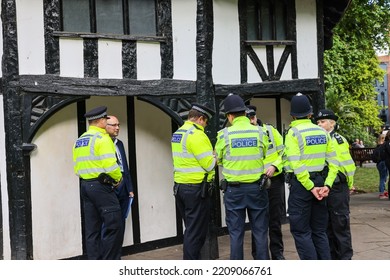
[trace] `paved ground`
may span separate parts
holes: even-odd
[[[380,200],[377,193],[370,193],[366,194],[352,194],[350,206],[351,210],[351,225],[354,253],[353,259],[358,260],[390,260],[390,200]],[[174,246],[131,255],[122,258],[128,260],[178,260],[182,259],[182,245]],[[285,248],[285,256],[287,260],[297,260],[298,258],[292,236],[289,231],[289,224],[284,224],[283,229]],[[224,260],[229,259],[229,240],[228,236],[222,236],[218,238],[219,256],[219,260]],[[245,255],[245,259],[251,259],[250,250],[250,232],[247,232],[244,245]]]

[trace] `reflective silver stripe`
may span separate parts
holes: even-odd
[[[190,172],[204,172],[205,170],[203,168],[199,167],[193,167],[189,168],[174,168],[174,171],[177,172],[189,173]]]
[[[197,155],[195,155],[195,158],[199,161],[202,159],[206,157],[212,156],[213,155],[212,151],[208,151]]]
[[[335,151],[333,152],[326,153],[326,156],[327,158],[332,157],[336,157],[337,155]]]
[[[288,171],[292,171],[292,168],[288,165],[286,165],[283,167],[286,172]]]
[[[348,171],[346,175],[349,176],[354,176],[355,172],[356,171],[349,171],[349,173]]]
[[[259,142],[260,144],[263,140],[263,135],[264,137],[262,127],[259,126],[258,128],[259,132]],[[264,158],[264,155],[263,150],[260,146],[260,154],[261,158]],[[263,144],[265,145],[264,142]]]
[[[238,176],[241,175],[247,175],[263,173],[264,169],[262,166],[262,168],[258,168],[249,170],[234,170],[228,169],[224,167],[224,173],[226,174]]]
[[[304,152],[304,142],[302,136],[300,132],[296,127],[293,127],[291,128],[297,138],[300,151],[301,155],[302,156]]]
[[[295,175],[296,174],[299,174],[305,171],[312,172],[319,172],[323,169],[323,165],[319,166],[308,166],[304,165],[294,170]]]
[[[92,161],[104,159],[111,158],[116,158],[115,154],[113,153],[108,153],[110,154],[106,154],[99,156],[89,156],[79,157],[76,159],[76,163],[86,161]]]
[[[226,160],[230,161],[234,160],[232,161],[252,160],[256,160],[261,159],[263,158],[259,155],[261,154],[258,154],[256,155],[237,156],[225,156]]]
[[[189,158],[194,158],[194,155],[193,154],[183,153],[178,152],[174,152],[172,153],[174,157]]]
[[[325,153],[316,153],[314,154],[306,154],[305,157],[307,159],[318,159],[325,158]]]
[[[213,170],[215,166],[214,162],[215,164],[215,161],[213,160],[210,165],[210,166],[204,169],[208,172],[209,172]]]
[[[82,169],[78,170],[78,174],[87,174],[100,173],[109,172],[113,171],[118,168],[118,165],[116,164],[108,168],[90,168]]]
[[[279,152],[283,150],[284,149],[284,145],[282,143],[280,146],[279,144],[276,148],[277,152]]]
[[[265,125],[268,132],[270,142],[271,142],[273,146],[272,148],[267,150],[266,155],[268,156],[272,154],[277,151],[275,144],[274,135],[273,136],[272,126],[268,125]]]
[[[288,161],[293,161],[306,160],[317,159],[321,159],[325,157],[325,154],[323,153],[314,153],[312,154],[305,154],[301,156],[289,156],[287,157]]]
[[[328,164],[329,163],[332,163],[336,165],[337,166],[341,166],[340,162],[334,159],[327,159]]]
[[[287,156],[287,160],[291,162],[292,161],[299,161],[301,157],[299,156],[294,156],[296,155],[292,156]]]
[[[340,162],[342,166],[346,166],[354,164],[353,165],[355,164],[353,160],[351,159],[347,159],[349,160],[345,160]]]
[[[188,153],[186,146],[186,142],[189,134],[193,134],[193,132],[192,131],[196,128],[193,126],[191,126],[186,132],[184,135],[182,143],[182,149],[183,153],[189,154]]]
[[[182,147],[182,152],[174,152],[171,154],[175,157],[186,158],[188,158],[192,159],[196,157],[191,153],[188,153],[186,145],[186,142],[189,134],[193,134],[193,130],[196,128],[193,126],[188,129],[189,130],[181,129],[177,130],[176,133],[179,132],[185,133],[183,134]]]
[[[96,155],[95,154],[94,148],[95,144],[97,138],[101,138],[100,133],[101,132],[98,132],[94,134],[91,141],[90,150],[90,155],[92,156]]]
[[[224,128],[223,131],[223,137],[225,142],[226,152],[226,160],[229,156],[230,158],[230,152],[229,137],[228,128]]]

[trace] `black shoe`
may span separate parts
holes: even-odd
[[[281,256],[278,256],[271,259],[275,260],[285,260],[285,258],[282,254]]]

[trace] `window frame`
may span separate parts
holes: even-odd
[[[293,18],[293,14],[288,10],[291,10],[291,5],[295,3],[295,1],[273,0],[242,0],[243,2],[242,7],[245,20],[244,19],[246,32],[245,37],[245,42],[256,44],[272,44],[289,45],[294,43],[294,32],[289,31],[289,23]],[[262,20],[260,7],[262,2],[264,3],[264,1],[268,1],[270,14],[269,19],[269,25],[271,36],[271,38],[263,39],[264,28],[262,28],[261,24]],[[283,19],[284,17],[283,27],[285,35],[285,38],[281,39],[277,39],[277,29],[278,29],[276,16],[275,9],[276,8],[275,1],[281,1],[285,2],[284,4]],[[255,28],[256,39],[248,39],[248,29],[249,16],[247,12],[249,3],[253,2],[257,13],[257,17],[253,22],[257,22],[257,26],[253,27]]]
[[[86,38],[97,39],[101,38],[126,41],[145,41],[162,42],[166,42],[165,36],[158,36],[159,32],[158,15],[158,0],[154,0],[155,6],[155,31],[156,35],[130,35],[130,24],[128,6],[128,0],[122,0],[123,32],[122,34],[102,33],[97,33],[96,3],[96,0],[89,0],[90,32],[84,32],[64,31],[63,29],[64,25],[63,20],[63,1],[65,0],[60,0],[60,31],[53,31],[53,36],[59,37],[78,38]]]

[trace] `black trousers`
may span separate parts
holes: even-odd
[[[327,233],[328,237],[331,254],[331,258],[334,260],[350,260],[353,255],[352,242],[351,238],[350,221],[349,200],[350,202],[349,190],[348,186],[346,182],[342,183],[336,184],[331,188],[327,201],[328,208],[329,214],[329,220]]]
[[[271,187],[267,190],[268,194],[269,204],[269,247],[271,259],[276,260],[284,259],[284,246],[282,232],[282,221],[286,218],[285,201],[285,192],[284,175],[280,174],[276,176],[271,178]],[[253,234],[252,237],[252,256],[255,256],[256,248],[255,243],[253,240]]]
[[[201,258],[200,252],[202,247],[204,244],[208,230],[208,226],[210,217],[210,201],[209,197],[201,198],[201,193],[200,186],[193,186],[182,184],[175,184],[174,189],[176,204],[184,222],[185,226],[183,245],[183,260],[197,260]]]
[[[108,260],[113,260],[120,259],[120,255],[122,244],[122,219],[121,210],[117,196],[110,186],[104,185],[97,181],[89,181],[81,180],[81,195],[83,203],[85,225],[85,236],[86,248],[88,259],[93,260],[103,259]],[[102,226],[104,223],[104,236],[102,236]]]

